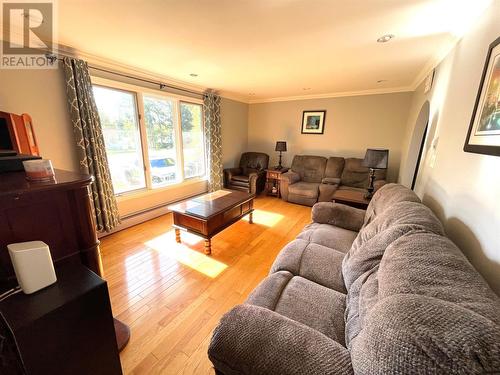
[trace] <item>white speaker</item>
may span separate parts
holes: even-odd
[[[32,241],[28,242],[16,243],[7,245],[9,253],[19,285],[25,294],[31,294],[56,282],[57,280],[50,252],[48,245],[41,241]]]

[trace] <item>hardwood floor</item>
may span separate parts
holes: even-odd
[[[171,213],[106,237],[102,240],[101,248],[106,279],[108,283],[114,315],[131,326],[131,340],[121,354],[122,366],[125,374],[215,374],[207,355],[207,351],[212,331],[222,315],[235,305],[243,302],[252,289],[266,276],[276,255],[287,242],[291,241],[310,220],[311,208],[292,204],[274,198],[262,196],[255,200],[254,224],[249,224],[246,217],[213,238],[211,256],[204,255],[204,242],[199,237],[182,232],[182,244],[176,244]]]

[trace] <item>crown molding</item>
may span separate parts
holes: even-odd
[[[121,73],[125,73],[133,75],[137,77],[156,81],[181,88],[203,92],[210,89],[204,86],[189,83],[175,79],[166,75],[156,73],[112,60],[88,53],[74,48],[59,44],[57,47],[54,47],[54,53],[58,55],[68,56],[69,57],[80,58],[86,61],[91,65],[101,68],[106,68],[111,70],[115,70]]]
[[[224,98],[239,102],[246,104],[250,104],[250,102],[247,96],[240,94],[223,90],[219,90],[218,92],[219,96],[223,97]]]
[[[404,86],[402,87],[375,89],[355,91],[339,92],[320,94],[303,95],[299,96],[278,97],[265,99],[260,99],[248,100],[249,104],[253,104],[274,102],[291,101],[302,100],[321,99],[334,98],[355,96],[374,95],[395,93],[415,91],[411,86]]]
[[[430,58],[417,75],[413,81],[411,85],[412,91],[415,91],[419,86],[425,79],[448,55],[457,45],[460,42],[461,38],[457,38],[447,46],[436,53]]]

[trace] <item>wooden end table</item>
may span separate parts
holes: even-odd
[[[230,190],[219,190],[212,193],[205,194],[194,198],[182,201],[168,207],[173,213],[175,233],[177,243],[181,243],[181,238],[180,229],[195,234],[205,239],[205,254],[211,255],[211,238],[237,221],[246,215],[249,215],[249,223],[253,224],[253,201],[255,196],[246,192]]]
[[[366,199],[364,196],[366,192],[362,191],[348,190],[337,190],[333,195],[333,201],[336,203],[340,203],[348,205],[356,208],[365,209],[365,211],[370,202],[370,199]]]
[[[289,168],[284,168],[280,170],[272,169],[266,169],[266,193],[271,196],[275,196],[279,198],[281,197],[280,190],[281,175],[289,170]]]

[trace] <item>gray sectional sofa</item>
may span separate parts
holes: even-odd
[[[387,184],[376,193],[366,211],[334,203],[317,203],[312,210],[312,222],[279,253],[269,274],[251,294],[245,304],[239,305],[224,315],[214,332],[208,354],[218,374],[433,374],[500,374],[500,300],[460,251],[445,235],[441,223],[411,190],[396,184]]]
[[[369,181],[369,169],[362,166],[363,159],[355,158],[332,157],[328,158],[320,156],[300,155],[296,155],[293,160],[290,170],[281,176],[280,192],[283,200],[304,205],[312,206],[317,202],[331,202],[334,194],[337,189],[342,190],[353,190],[366,191]],[[375,191],[386,183],[386,170],[377,170],[375,173],[375,181],[374,183]]]

